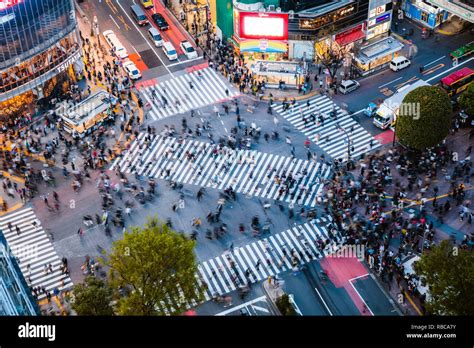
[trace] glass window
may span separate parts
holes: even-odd
[[[427,13],[423,11],[421,13],[421,20],[425,22],[428,22],[428,13]]]
[[[76,26],[72,0],[26,0],[0,11],[0,45],[0,63],[0,68],[15,65],[15,59],[24,60],[46,49],[54,44],[73,30]]]

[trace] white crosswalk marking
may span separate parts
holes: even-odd
[[[149,108],[148,115],[154,120],[160,119],[172,116],[176,114],[182,113],[208,105],[227,98],[231,98],[240,94],[237,90],[220,76],[212,68],[207,68],[185,74],[163,82],[150,86],[145,87],[140,90]],[[225,93],[227,88],[228,94]],[[164,104],[166,99],[167,105]]]
[[[221,255],[199,263],[198,268],[199,276],[207,285],[206,300],[217,294],[222,295],[237,289],[241,285],[246,284],[245,274],[249,270],[249,280],[253,283],[293,268],[293,253],[297,258],[297,264],[301,265],[323,257],[329,254],[340,241],[339,239],[328,244],[324,250],[320,250],[317,241],[329,239],[328,233],[324,228],[312,223],[307,223],[289,229],[254,242],[234,249],[232,253],[228,251]],[[230,284],[228,274],[232,274],[234,279],[230,279]],[[224,266],[216,267],[223,264]]]
[[[282,104],[273,104],[273,109],[283,116],[287,120],[334,159],[340,159],[347,160],[348,144],[347,136],[338,126],[343,129],[348,133],[350,141],[350,146],[355,148],[351,153],[351,159],[377,148],[382,145],[345,111],[340,108],[327,96],[319,96],[309,99],[309,108],[306,101],[298,102],[284,112]],[[334,109],[336,111],[337,119],[330,117]],[[320,115],[323,118],[322,123],[319,119]],[[314,118],[310,117],[314,114]]]
[[[31,208],[25,208],[6,215],[0,218],[0,228],[4,235],[13,254],[17,259],[21,270],[29,286],[33,288],[40,286],[45,288],[49,292],[56,288],[60,290],[71,288],[73,284],[69,276],[63,274],[61,270],[62,262],[56,253],[51,242],[43,229],[39,220]],[[45,266],[52,265],[52,272],[49,271],[45,272]],[[37,298],[41,299],[46,296],[43,294]],[[17,225],[19,229],[19,234],[16,229]],[[11,230],[8,224],[11,223]]]
[[[121,158],[117,158],[111,168],[119,171],[164,179],[170,179],[176,182],[214,188],[221,190],[231,187],[237,192],[253,196],[289,202],[297,202],[302,205],[314,207],[317,202],[316,198],[322,189],[323,183],[319,178],[326,179],[330,173],[330,167],[325,164],[255,151],[247,150],[233,150],[229,148],[193,140],[180,140],[158,136],[153,137],[141,132],[127,152],[123,153]]]

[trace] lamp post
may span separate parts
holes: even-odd
[[[348,145],[347,152],[348,160],[349,160],[351,156],[350,155],[350,137],[347,131],[342,127],[338,125],[337,128],[338,130],[343,131],[347,138],[347,143],[348,143],[347,147]]]

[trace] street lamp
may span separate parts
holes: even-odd
[[[348,133],[344,128],[339,125],[337,125],[337,129],[344,132],[347,138],[348,147],[347,149],[348,161],[350,158],[350,137]]]

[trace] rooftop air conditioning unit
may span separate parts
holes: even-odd
[[[276,10],[276,12],[281,12],[281,7],[277,7]]]
[[[294,12],[295,11],[291,10],[287,13],[289,14],[289,19],[294,19]]]
[[[258,11],[261,12],[265,12],[265,8],[264,7],[260,7]]]
[[[268,11],[275,11],[275,5],[269,5],[268,7]]]

